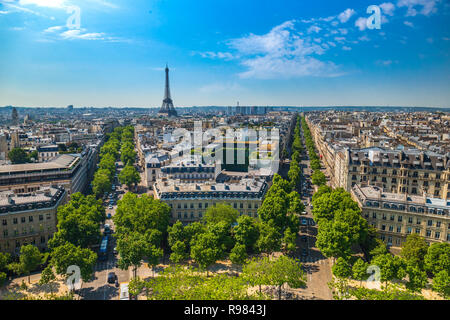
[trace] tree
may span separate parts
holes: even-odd
[[[387,253],[387,254],[377,256],[371,261],[371,265],[377,265],[380,269],[380,281],[385,282],[386,286],[388,281],[398,278],[403,278],[403,271],[404,273],[403,267],[401,264],[401,260],[397,257],[394,258],[391,254]]]
[[[128,189],[131,189],[132,186],[138,184],[141,180],[140,174],[138,173],[136,169],[133,165],[127,164],[124,169],[120,172],[118,177],[120,182],[123,184],[127,185]]]
[[[1,271],[7,271],[9,260],[10,262],[10,254],[0,252],[0,286],[1,286],[5,283],[7,276],[8,275],[4,272]]]
[[[68,267],[74,265],[80,267],[81,277],[84,282],[88,282],[92,277],[94,273],[94,267],[97,261],[97,254],[89,249],[84,249],[71,243],[66,242],[66,243],[54,248],[51,253],[51,259],[50,264],[54,266],[57,274],[62,275],[67,275],[67,271]]]
[[[100,169],[95,173],[94,178],[92,183],[93,185],[93,190],[94,194],[98,197],[104,194],[105,193],[109,193],[111,190],[112,185],[110,176],[110,172],[106,169]]]
[[[47,284],[49,285],[51,290],[53,290],[52,285],[56,278],[55,274],[53,273],[52,266],[50,265],[48,265],[43,271],[41,274],[41,277],[39,281],[39,285],[43,285]]]
[[[215,224],[219,222],[224,222],[231,227],[232,224],[236,223],[237,219],[239,216],[239,212],[230,206],[224,203],[209,207],[206,211],[204,218],[207,224]]]
[[[439,272],[438,272],[433,279],[432,289],[435,291],[441,296],[445,299],[449,299],[450,297],[450,278],[449,273],[447,270],[443,270]]]
[[[178,263],[188,258],[187,247],[184,241],[176,241],[171,247],[172,253],[170,256],[170,260],[175,263]]]
[[[29,161],[28,160],[28,159],[26,151],[20,148],[14,148],[8,153],[8,157],[10,161],[14,164],[23,164]]]
[[[296,249],[297,248],[296,243],[297,234],[293,232],[292,232],[290,228],[287,228],[285,231],[284,236],[282,241],[283,243],[284,250],[288,253],[293,253]]]
[[[378,238],[374,238],[374,245],[373,243],[374,248],[370,251],[370,255],[371,257],[375,257],[379,255],[383,255],[388,253],[388,250],[385,244],[382,240]]]
[[[425,287],[428,282],[427,276],[425,271],[421,270],[417,264],[408,265],[406,269],[406,273],[408,276],[408,281],[406,284],[406,288],[414,292],[420,292],[422,288],[426,288]]]
[[[254,219],[246,215],[241,215],[237,220],[237,225],[233,229],[234,237],[237,243],[245,245],[247,251],[253,251],[259,236],[259,230],[257,225]]]
[[[271,225],[266,223],[259,223],[259,233],[260,235],[257,241],[256,246],[260,252],[266,253],[268,254],[280,250],[281,244],[281,236],[277,229]]]
[[[281,300],[282,286],[286,283],[292,288],[299,288],[305,284],[304,273],[301,264],[297,259],[293,259],[283,255],[274,260],[271,260],[266,271],[267,276],[266,277],[269,285],[274,285],[278,287],[278,299]]]
[[[119,268],[123,270],[128,270],[129,267],[133,267],[133,272],[135,278],[137,275],[137,270],[142,264],[142,260],[146,257],[154,257],[154,251],[157,250],[153,244],[149,243],[148,239],[144,235],[134,231],[129,233],[118,236],[117,245],[117,249],[119,253],[120,257],[118,262]]]
[[[351,266],[347,260],[341,257],[339,257],[336,262],[333,266],[332,269],[333,275],[334,275],[339,278],[349,278],[352,274],[352,270]]]
[[[366,280],[368,277],[367,270],[369,265],[360,258],[358,258],[358,259],[354,264],[352,268],[352,275],[355,280],[359,280],[361,286],[362,281]]]
[[[248,256],[247,253],[246,246],[242,244],[236,243],[235,247],[233,248],[231,252],[230,257],[231,262],[235,264],[242,265],[246,260]]]
[[[30,275],[31,271],[35,270],[42,262],[43,261],[43,257],[39,250],[36,246],[32,245],[25,245],[27,246],[22,246],[20,250],[20,255],[19,259],[20,269],[21,270],[28,275],[28,280],[30,284]]]
[[[126,193],[122,199],[118,201],[116,213],[113,218],[114,223],[116,227],[116,235],[126,234],[135,231],[141,234],[145,234],[153,229],[159,230],[163,238],[168,229],[171,209],[167,204],[145,194],[140,197],[132,193]]]
[[[234,247],[235,243],[235,242],[231,234],[231,226],[224,221],[222,221],[215,224],[209,225],[207,227],[208,232],[212,233],[213,235],[217,236],[219,249],[220,248],[222,253],[223,254],[217,258],[225,258],[227,252],[228,253]]]
[[[429,247],[424,259],[425,269],[435,275],[441,272],[441,271],[445,271],[450,272],[450,243],[446,242],[441,243],[434,243]]]
[[[422,271],[424,268],[424,258],[428,251],[428,245],[426,241],[421,237],[417,234],[408,235],[406,241],[402,244],[401,256],[405,258],[408,264],[414,264],[419,266]]]
[[[195,236],[192,240],[191,245],[191,257],[199,266],[201,270],[206,270],[208,276],[208,267],[216,262],[223,254],[222,248],[220,248],[219,243],[219,237],[210,232],[206,232]]]
[[[128,286],[128,291],[131,297],[136,297],[142,292],[145,287],[146,284],[144,280],[143,280],[138,277],[135,277],[131,279]]]
[[[326,221],[319,225],[316,243],[317,248],[327,257],[332,257],[337,258],[341,257],[345,258],[349,258],[351,254],[351,246],[356,242],[352,236],[349,224],[344,221]]]
[[[318,170],[315,170],[312,175],[311,178],[312,178],[312,182],[313,184],[318,186],[325,185],[326,183],[326,179],[325,175],[322,171]]]

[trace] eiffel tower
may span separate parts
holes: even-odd
[[[177,113],[173,105],[173,101],[172,101],[170,93],[169,78],[169,69],[167,65],[166,66],[165,72],[166,74],[165,93],[163,101],[162,106],[158,113],[164,115],[171,117],[171,116],[176,117]]]

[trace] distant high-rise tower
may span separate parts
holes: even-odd
[[[169,80],[169,69],[167,65],[166,64],[165,74],[166,72],[165,92],[164,98],[161,109],[160,109],[158,113],[161,114],[169,116],[169,117],[172,116],[176,117],[177,113],[173,105],[173,102],[171,98]]]
[[[18,124],[19,116],[18,118],[18,113],[16,108],[13,108],[12,111],[12,123],[13,125],[17,125]]]

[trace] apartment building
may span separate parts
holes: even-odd
[[[169,180],[164,178],[157,180],[154,186],[154,196],[169,205],[172,210],[172,222],[180,221],[185,224],[197,221],[202,219],[207,209],[220,203],[225,203],[236,209],[241,215],[245,214],[253,217],[257,217],[257,212],[261,205],[265,194],[268,188],[268,184],[265,180],[257,179],[243,179],[236,183],[218,183],[213,181],[201,183],[187,183],[180,180]]]
[[[352,196],[358,203],[362,211],[362,216],[367,220],[369,224],[376,228],[380,238],[389,246],[398,247],[404,242],[409,234],[416,233],[423,237],[428,243],[443,242],[450,242],[450,201],[448,200],[419,196],[407,195],[395,193],[383,192],[381,188],[374,186],[368,186],[362,187],[356,184],[352,187],[351,192]]]
[[[31,192],[17,194],[11,191],[6,191],[0,192],[0,252],[6,252],[17,255],[22,245],[32,244],[43,250],[47,249],[47,245],[48,241],[56,231],[57,219],[57,208],[61,205],[65,204],[67,200],[67,191],[61,186],[51,186],[53,187],[44,188]]]

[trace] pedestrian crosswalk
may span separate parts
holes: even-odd
[[[326,260],[321,258],[308,256],[306,257],[301,257],[299,260],[303,263],[316,263],[321,264],[325,263]]]

